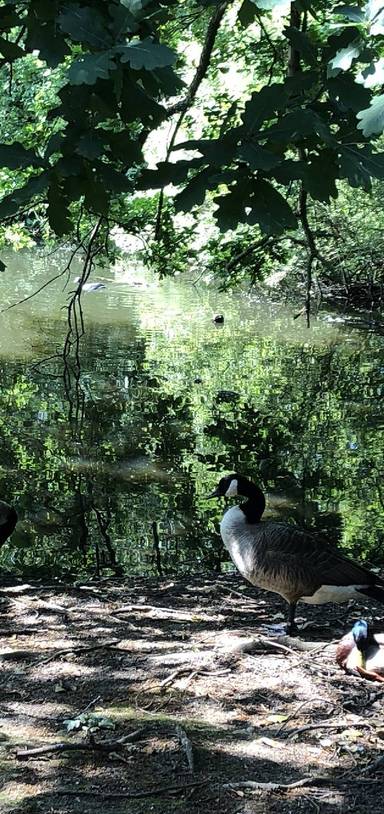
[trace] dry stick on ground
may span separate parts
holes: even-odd
[[[49,663],[51,661],[64,655],[74,654],[75,655],[87,652],[91,652],[98,649],[107,648],[113,647],[120,643],[121,639],[116,639],[95,645],[83,646],[72,648],[67,648],[56,651],[52,654],[44,658],[29,665],[26,669],[30,667],[34,667]]]
[[[194,772],[194,760],[192,743],[188,737],[186,732],[180,725],[176,725],[176,733],[181,745],[185,751],[188,763],[189,769],[192,775]]]
[[[196,615],[196,611],[191,611],[180,608],[180,609],[171,608],[163,606],[148,605],[148,604],[136,605],[133,604],[129,605],[125,605],[110,611],[110,616],[118,615],[121,613],[134,613],[138,611],[145,612],[149,612],[153,611],[157,612],[166,613],[170,616],[175,616],[189,621]],[[197,613],[202,615],[207,613],[202,609],[198,609]]]
[[[180,676],[191,672],[196,675],[211,676],[220,676],[225,675],[231,672],[231,669],[216,670],[210,671],[202,667],[191,671],[191,667],[181,667],[176,670],[170,675],[166,678],[161,681],[157,686],[163,688],[174,681],[174,679]]]
[[[286,719],[281,725],[275,734],[275,737],[281,733],[286,726],[303,708],[309,704],[313,704],[314,700],[313,698],[304,701],[300,703]],[[332,708],[331,711],[335,710],[335,704],[323,698],[316,697],[316,702],[320,701],[328,705]]]
[[[51,790],[47,793],[53,795],[88,796],[94,796],[100,799],[136,799],[160,795],[170,793],[184,792],[191,788],[207,785],[210,781],[206,780],[204,781],[195,781],[179,785],[169,785],[161,787],[156,787],[152,789],[133,792],[105,792],[98,789],[80,789],[76,790],[72,789],[62,788]]]
[[[68,751],[90,751],[104,753],[108,753],[120,750],[128,743],[135,740],[144,733],[145,729],[139,729],[127,735],[120,738],[97,743],[93,738],[90,742],[78,743],[73,743],[61,742],[54,744],[49,744],[42,746],[29,749],[25,749],[16,751],[15,755],[17,759],[26,759],[43,755],[60,753]]]
[[[246,788],[258,790],[266,790],[270,791],[287,790],[298,788],[303,786],[314,785],[333,782],[331,778],[323,776],[311,777],[306,778],[286,784],[281,783],[254,781],[248,780],[235,782],[231,783],[223,784],[223,788],[228,790]]]
[[[318,729],[348,729],[350,726],[350,722],[330,723],[326,721],[325,722],[305,725],[296,729],[285,732],[284,735],[287,738],[291,738],[295,736],[303,733],[307,731]],[[373,728],[371,723],[362,721],[358,721],[358,726],[363,726],[367,728],[371,729]]]
[[[99,700],[101,700],[101,695],[98,695],[93,699],[79,712],[74,716],[72,717],[76,718],[80,716],[80,715],[84,715],[90,708],[94,707]]]

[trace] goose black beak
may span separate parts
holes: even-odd
[[[218,488],[217,487],[214,491],[209,494],[205,496],[205,499],[209,499],[223,496],[220,493]]]

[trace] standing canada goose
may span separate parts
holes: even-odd
[[[5,542],[12,533],[16,525],[18,518],[17,514],[15,509],[7,503],[3,501],[0,501],[0,548]]]
[[[373,680],[384,682],[384,634],[376,634],[372,633],[366,621],[360,620],[353,626],[352,631],[342,638],[337,647],[336,652],[336,662],[347,672],[357,672],[364,677]]]
[[[233,562],[244,577],[254,585],[279,594],[289,603],[288,625],[287,631],[291,636],[295,628],[294,620],[297,602],[301,601],[311,604],[322,604],[328,602],[340,603],[353,599],[368,597],[384,603],[384,581],[362,566],[350,560],[331,547],[321,542],[313,535],[294,526],[278,522],[261,520],[265,507],[265,497],[260,488],[242,475],[234,473],[222,478],[217,487],[209,497],[232,497],[239,495],[246,497],[245,502],[226,511],[220,525],[221,536]]]

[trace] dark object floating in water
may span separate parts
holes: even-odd
[[[99,282],[86,282],[81,285],[81,287],[82,291],[87,292],[98,291],[102,289],[105,289],[106,287],[103,283]],[[82,278],[78,277],[74,279],[74,282],[78,284],[81,283],[81,279]]]
[[[384,581],[371,571],[345,557],[336,550],[320,541],[312,534],[292,525],[270,521],[261,521],[265,506],[265,497],[260,488],[242,475],[234,473],[222,478],[217,487],[209,497],[233,497],[240,495],[246,498],[245,502],[226,511],[220,525],[222,539],[235,565],[243,576],[254,585],[279,594],[289,603],[288,632],[291,636],[295,628],[295,614],[297,602],[301,600],[309,604],[340,603],[350,599],[369,598],[384,603]]]
[[[354,624],[351,631],[342,638],[337,647],[336,652],[336,661],[341,668],[348,672],[356,673],[368,679],[384,682],[384,634],[378,634],[372,633],[366,621],[360,620]]]
[[[218,315],[215,315],[212,321],[216,324],[223,324],[224,322],[224,315],[220,314],[216,314]]]
[[[12,533],[14,531],[18,518],[16,510],[6,502],[0,500],[0,547],[2,546]]]

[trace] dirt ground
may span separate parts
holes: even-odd
[[[236,575],[175,580],[101,580],[75,586],[36,583],[5,585],[0,592],[0,811],[21,814],[82,812],[92,814],[173,814],[247,814],[303,812],[382,814],[384,781],[384,685],[345,675],[334,662],[335,642],[362,615],[384,630],[384,612],[374,606],[348,608],[299,606],[305,625],[298,641],[275,636],[266,625],[281,622],[285,608],[278,597],[246,586]],[[314,651],[298,649],[302,641],[314,643]]]

